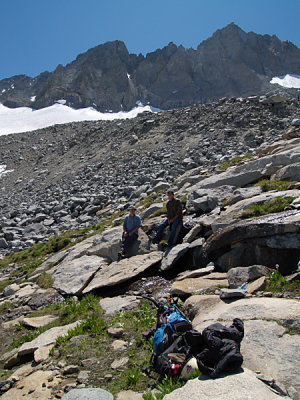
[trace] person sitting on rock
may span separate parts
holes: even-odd
[[[167,190],[168,201],[166,205],[167,211],[167,218],[159,227],[155,236],[152,241],[154,243],[159,243],[159,242],[164,231],[167,226],[170,226],[170,235],[168,241],[168,247],[173,246],[177,228],[180,223],[182,223],[182,205],[179,199],[175,198],[173,190]]]
[[[136,214],[136,209],[137,208],[132,205],[128,207],[129,211],[129,215],[126,216],[123,223],[122,245],[122,249],[120,253],[119,254],[119,259],[126,257],[128,254],[130,249],[138,238],[138,231],[142,224],[140,217]]]

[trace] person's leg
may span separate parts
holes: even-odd
[[[123,247],[125,255],[127,253],[128,253],[134,242],[137,238],[138,236],[136,234],[132,234],[134,235],[128,236],[126,237],[124,241],[124,245]]]
[[[161,224],[160,225],[155,236],[154,236],[153,240],[154,244],[155,242],[157,243],[159,242],[164,230],[168,225],[168,221],[167,219]]]
[[[177,218],[172,224],[171,226],[171,230],[170,235],[168,241],[168,246],[172,246],[173,244],[176,233],[177,228],[180,222],[181,224],[182,220],[181,218]]]

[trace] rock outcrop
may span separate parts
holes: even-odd
[[[296,300],[265,298],[252,298],[237,300],[231,303],[224,303],[216,298],[208,304],[205,300],[205,296],[193,296],[185,302],[185,308],[190,311],[194,317],[193,322],[193,326],[200,331],[210,324],[216,321],[226,324],[230,324],[234,318],[241,318],[245,323],[245,337],[242,343],[241,351],[244,357],[244,366],[254,371],[259,371],[265,375],[273,377],[278,385],[293,398],[299,400],[299,395],[300,382],[296,371],[299,367],[299,360],[296,360],[294,355],[299,352],[300,346],[299,335],[292,336],[289,330],[295,330],[299,331],[300,323],[300,303]]]

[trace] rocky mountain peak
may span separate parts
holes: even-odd
[[[198,103],[205,103],[217,100],[222,97],[239,96],[245,97],[250,95],[285,91],[280,87],[269,83],[274,76],[289,74],[300,74],[300,50],[289,42],[282,42],[275,36],[259,35],[252,32],[246,33],[233,22],[222,29],[216,31],[211,37],[200,44],[196,50],[186,49],[171,42],[166,46],[144,56],[129,53],[124,42],[117,40],[99,45],[78,56],[75,60],[64,67],[60,65],[51,73],[45,73],[33,78],[20,76],[0,81],[0,102],[9,107],[28,106],[36,109],[52,105],[57,99],[65,99],[68,105],[77,108],[93,106],[101,112],[111,110],[116,111],[132,109],[138,101],[163,109],[171,109]],[[296,90],[290,90],[290,94],[296,96]]]

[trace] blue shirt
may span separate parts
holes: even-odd
[[[142,226],[141,220],[139,216],[135,215],[132,218],[129,214],[128,216],[126,216],[124,220],[123,227],[125,227],[126,231],[127,232],[129,233],[139,226]],[[136,233],[137,235],[137,232]]]

